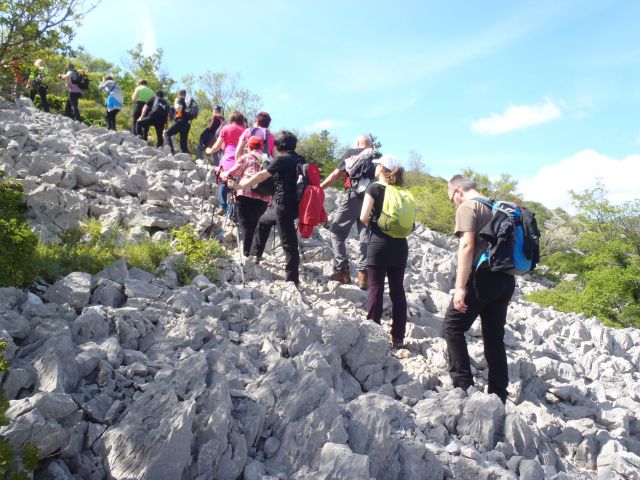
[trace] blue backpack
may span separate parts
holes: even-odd
[[[489,244],[479,259],[476,268],[478,268],[486,262],[490,270],[515,275],[521,275],[534,269],[539,261],[539,244],[540,234],[534,213],[512,202],[500,201],[487,201],[477,198],[473,199],[491,208],[493,216],[492,220],[485,225],[478,235]]]

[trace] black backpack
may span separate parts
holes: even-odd
[[[352,156],[345,160],[347,171],[349,178],[349,183],[351,188],[359,192],[364,190],[375,176],[376,165],[372,161],[381,157],[381,153],[374,148],[368,148],[357,154]],[[362,184],[363,188],[359,188],[362,180],[366,180]]]
[[[79,87],[83,90],[88,90],[90,81],[88,74],[83,70],[71,70],[71,82]]]
[[[149,115],[150,116],[156,118],[161,118],[165,119],[168,113],[170,108],[168,102],[164,98],[160,98],[156,97],[155,102],[154,100],[153,106]]]
[[[269,196],[273,196],[275,192],[275,182],[273,176],[269,177],[255,186],[253,190],[257,193],[263,195]],[[270,162],[268,159],[265,159],[262,164],[261,167],[262,170],[266,169],[269,166]]]

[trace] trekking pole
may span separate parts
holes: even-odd
[[[208,183],[208,178],[210,174],[210,164],[207,159],[207,166],[205,169],[205,176],[203,194],[202,202],[199,215],[202,215],[202,212],[204,208],[204,205],[207,199],[206,200],[206,195]]]
[[[211,233],[213,229],[214,220],[215,216],[215,208],[212,208],[210,225],[209,226],[209,230],[208,239],[212,238],[211,237]],[[213,168],[214,177],[215,179],[215,183],[219,185],[219,170],[215,168]],[[212,185],[213,187],[213,183],[212,181]]]
[[[234,215],[234,219],[236,226],[236,236],[238,255],[239,264],[241,273],[242,285],[245,286],[245,278],[244,274],[242,252],[240,242],[239,224],[238,217],[238,211],[236,202],[237,196],[236,190],[232,188],[232,200]]]

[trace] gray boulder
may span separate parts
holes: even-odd
[[[51,287],[47,291],[43,296],[50,302],[60,304],[68,304],[77,309],[81,309],[89,304],[91,293],[91,275],[87,273],[77,272],[72,272],[64,278],[58,281]]]

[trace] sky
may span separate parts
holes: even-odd
[[[164,67],[174,79],[207,71],[240,73],[242,86],[260,95],[273,120],[271,130],[288,129],[315,131],[326,128],[343,142],[351,144],[359,133],[372,132],[382,143],[382,152],[396,154],[407,166],[410,151],[419,152],[429,172],[447,178],[467,167],[494,177],[506,172],[516,177],[524,198],[571,210],[568,191],[593,188],[599,180],[609,189],[612,201],[620,202],[640,197],[640,27],[640,2],[617,0],[459,1],[399,0],[395,2],[349,0],[314,2],[308,0],[234,1],[104,0],[86,17],[73,42],[93,55],[121,65],[127,51],[140,41],[148,54],[161,47],[164,51]]]

